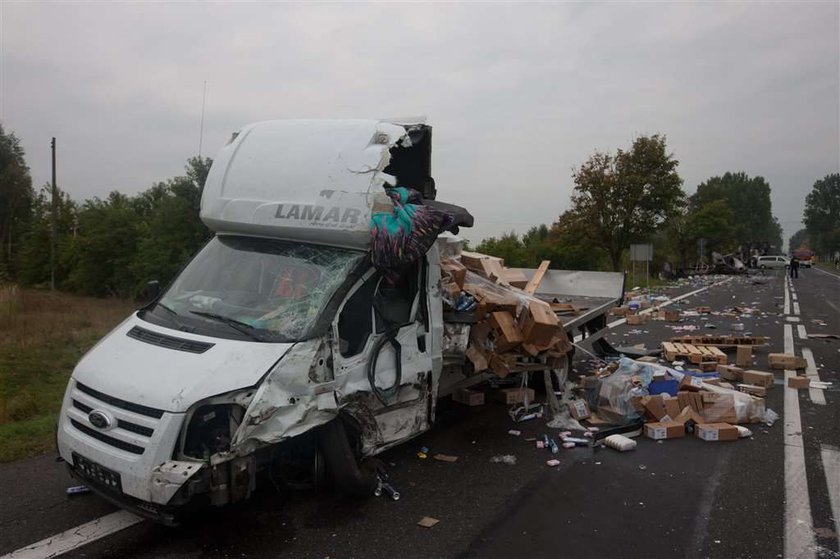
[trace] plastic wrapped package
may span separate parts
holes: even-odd
[[[602,379],[598,396],[598,415],[609,422],[616,424],[626,424],[638,419],[641,414],[635,408],[632,402],[634,398],[644,396],[648,394],[647,388],[653,377],[654,368],[648,363],[642,363],[626,358],[620,358],[618,369],[610,376]]]
[[[514,317],[518,317],[522,310],[532,301],[545,302],[538,298],[522,291],[499,285],[488,279],[474,272],[467,270],[463,289],[475,297],[478,301],[490,306],[495,306],[509,310]]]

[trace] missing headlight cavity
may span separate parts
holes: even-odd
[[[234,404],[218,404],[198,407],[192,415],[185,438],[183,451],[184,455],[194,458],[208,460],[210,456],[217,453],[229,451],[232,436],[241,423],[244,416],[245,409],[241,406]]]

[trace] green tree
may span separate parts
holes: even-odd
[[[94,295],[128,296],[133,295],[137,280],[131,272],[131,265],[136,256],[140,229],[138,215],[127,196],[114,191],[104,200],[96,198],[85,202],[78,211],[78,231],[70,254],[64,256],[71,264],[71,269],[64,285],[74,291],[85,294]]]
[[[19,282],[30,285],[47,284],[51,277],[51,263],[50,258],[52,231],[51,213],[52,203],[52,190],[50,184],[44,184],[32,204],[32,214],[28,229],[22,238],[16,260]],[[77,207],[67,193],[57,188],[57,210],[56,231],[57,235],[56,250],[57,256],[55,273],[56,285],[61,286],[68,276],[73,263],[69,257],[74,242],[73,235],[76,229]]]
[[[664,225],[667,219],[683,205],[685,195],[681,188],[682,181],[677,172],[678,162],[667,150],[665,136],[655,135],[637,137],[629,151],[619,149],[614,156],[598,152],[591,156],[573,175],[575,185],[572,197],[572,212],[577,215],[572,221],[577,224],[584,224],[588,231],[590,244],[606,252],[613,270],[620,270],[622,253],[634,242],[647,240]]]
[[[812,190],[806,197],[803,220],[810,238],[813,244],[811,248],[824,257],[832,257],[836,251],[840,251],[840,174],[835,173],[827,175],[814,183]]]
[[[733,238],[735,246],[739,246],[743,252],[748,252],[750,248],[757,247],[767,248],[773,246],[781,249],[782,241],[782,230],[772,212],[771,187],[762,176],[750,177],[744,172],[733,173],[728,172],[721,176],[712,177],[698,186],[696,193],[689,198],[692,211],[698,211],[708,204],[717,200],[724,200],[736,218],[733,222]]]
[[[30,225],[35,197],[28,166],[25,161],[25,153],[15,133],[6,133],[0,123],[0,281],[5,275],[7,280],[15,274],[13,267],[20,242]]]
[[[797,231],[790,237],[789,241],[788,252],[792,252],[797,249],[805,247],[809,249],[810,245],[807,229],[804,228]]]
[[[737,246],[734,240],[735,222],[735,214],[724,200],[714,200],[689,214],[686,221],[686,231],[688,239],[693,243],[702,238],[706,239],[706,247],[708,251],[715,251],[726,254],[733,251]]]
[[[188,160],[185,176],[176,177],[164,183],[159,183],[136,198],[134,203],[142,217],[138,226],[141,236],[136,256],[132,264],[132,269],[136,282],[135,289],[139,289],[145,282],[154,279],[166,284],[172,279],[188,260],[209,238],[210,232],[199,218],[199,208],[201,195],[211,163],[210,158],[194,158]]]
[[[475,248],[476,252],[502,258],[506,267],[526,267],[524,246],[519,238],[513,231],[502,234],[499,238],[492,237],[482,240]]]

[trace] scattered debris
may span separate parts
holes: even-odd
[[[91,493],[91,489],[85,485],[79,485],[77,486],[72,486],[67,488],[66,493],[69,496],[74,496]]]
[[[503,463],[509,465],[514,465],[518,462],[516,456],[512,455],[497,455],[490,458],[490,463]],[[539,443],[543,441],[538,441]]]
[[[457,461],[459,457],[457,456],[448,455],[444,454],[435,454],[433,457],[435,460],[452,463]]]
[[[438,519],[431,517],[426,516],[416,523],[420,526],[426,528],[430,528],[434,526],[440,522]]]

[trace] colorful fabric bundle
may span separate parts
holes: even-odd
[[[421,258],[429,249],[440,233],[453,227],[455,223],[455,215],[422,205],[422,197],[417,191],[402,187],[386,188],[386,192],[391,200],[394,207],[388,212],[384,211],[374,212],[370,220],[371,238],[371,261],[389,280],[398,278],[402,269]]]

